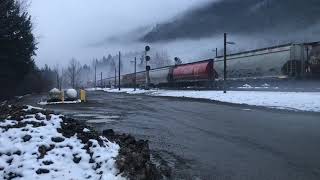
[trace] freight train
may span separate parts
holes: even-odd
[[[185,64],[174,66],[170,66],[159,68],[149,70],[150,86],[153,87],[169,87],[192,86],[213,86],[214,80],[217,76],[217,74],[214,70],[214,59],[203,60],[203,61]],[[132,87],[136,84],[137,87],[145,86],[146,78],[146,71],[128,74],[121,76],[120,82],[122,87]],[[115,77],[112,78],[108,78],[98,82],[98,84],[102,84],[104,86],[111,86],[115,84]],[[118,76],[117,79],[116,81],[118,81]]]
[[[320,42],[313,42],[315,43],[293,44],[288,44],[238,53],[227,55],[227,76],[229,81],[245,80],[252,79],[284,79],[302,77],[312,77],[310,78],[320,77]],[[187,87],[191,86],[206,87],[220,87],[219,82],[223,79],[224,59],[223,55],[215,58],[191,63],[152,69],[150,70],[149,75],[150,86],[157,87]],[[135,86],[140,87],[145,86],[146,78],[146,71],[133,73],[121,76],[121,87],[131,87]],[[98,82],[104,86],[109,86],[116,85],[115,78],[108,78]]]

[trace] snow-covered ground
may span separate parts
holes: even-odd
[[[124,88],[119,91],[115,89],[106,88],[102,89],[101,88],[96,90],[102,90],[108,92],[124,92],[130,94],[144,94],[154,96],[184,97],[193,98],[207,99],[217,101],[238,104],[242,104],[258,106],[262,106],[272,108],[302,111],[320,112],[320,92],[280,92],[258,91],[229,91],[225,94],[220,91],[207,91],[185,90],[164,90],[156,89],[147,91],[138,89],[135,91],[132,89]]]
[[[60,115],[45,115],[41,113],[32,114],[34,108],[30,106],[22,111],[31,113],[18,120],[10,117],[4,120],[0,120],[0,179],[8,179],[15,177],[18,179],[41,179],[45,180],[50,179],[75,179],[79,180],[84,179],[124,179],[119,175],[117,175],[118,171],[115,165],[115,157],[117,156],[120,146],[109,141],[104,137],[99,137],[103,144],[99,144],[97,140],[90,139],[92,145],[86,148],[84,143],[78,138],[77,134],[69,138],[65,137],[57,130],[61,128],[63,121]],[[90,129],[84,128],[83,133],[90,133]],[[94,163],[89,161],[94,159]],[[89,152],[93,153],[91,157]]]
[[[37,103],[40,105],[47,105],[62,104],[72,104],[81,103],[81,100],[76,100],[74,101],[65,101],[61,102],[63,101],[57,102],[48,102],[46,101]]]

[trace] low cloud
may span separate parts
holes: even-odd
[[[34,32],[38,38],[39,48],[36,59],[36,63],[41,66],[45,64],[53,65],[58,64],[65,65],[67,61],[73,57],[79,59],[82,63],[86,63],[90,61],[95,57],[99,57],[110,53],[113,54],[119,50],[135,50],[139,47],[129,46],[122,46],[122,44],[117,44],[111,41],[106,43],[99,47],[90,45],[101,42],[106,39],[123,35],[136,30],[142,27],[151,27],[156,24],[166,21],[189,9],[193,8],[209,1],[210,0],[181,0],[177,1],[167,0],[138,0],[132,1],[110,0],[53,0],[32,0],[29,10],[34,22]]]

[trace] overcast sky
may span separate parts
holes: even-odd
[[[53,65],[58,64],[64,65],[72,57],[78,58],[82,62],[88,62],[95,57],[100,57],[101,54],[115,53],[115,48],[109,48],[114,45],[108,44],[109,47],[89,48],[88,45],[99,42],[109,37],[115,36],[132,31],[142,26],[148,26],[165,21],[178,15],[187,10],[211,0],[32,0],[30,8],[30,12],[33,18],[35,35],[37,36],[39,44],[38,56],[36,58],[36,63],[41,66],[45,64]]]

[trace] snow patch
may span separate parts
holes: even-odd
[[[81,100],[77,100],[73,101],[67,101],[61,102],[63,101],[55,102],[46,102],[48,101],[42,102],[40,102],[37,104],[42,105],[49,105],[64,104],[72,104],[81,103]]]
[[[320,92],[283,92],[261,91],[229,91],[225,94],[220,91],[215,91],[211,90],[207,91],[185,90],[161,90],[157,89],[151,90],[141,90],[133,91],[133,89],[123,89],[120,91],[113,89],[105,88],[104,91],[109,92],[125,92],[129,94],[142,94],[154,96],[180,97],[195,98],[212,100],[222,102],[259,106],[269,107],[270,108],[292,110],[297,111],[301,111],[320,112]],[[247,84],[243,88],[248,88],[252,86]],[[264,88],[268,88],[268,84],[264,84]]]
[[[112,143],[104,137],[100,137],[103,141],[103,147],[95,140],[89,140],[93,143],[89,150],[93,153],[93,157],[96,163],[89,163],[90,159],[90,155],[86,152],[85,145],[75,136],[68,138],[64,137],[57,129],[61,127],[62,120],[60,115],[50,115],[51,119],[46,119],[45,115],[39,113],[32,116],[31,115],[20,121],[6,119],[0,123],[0,176],[5,179],[13,175],[18,179],[99,179],[125,179],[116,173],[119,173],[115,166],[115,158],[118,154],[119,149],[119,145]],[[53,148],[47,152],[45,156],[41,158],[40,148]],[[9,127],[22,122],[22,123],[33,122],[23,127]],[[57,142],[51,139],[57,137],[63,137],[62,142]],[[32,123],[42,122],[41,126],[37,127]],[[84,128],[83,132],[88,132],[91,130]],[[77,164],[74,160],[75,158],[79,160]],[[35,108],[28,105],[28,109]],[[43,118],[45,120],[38,120]]]
[[[83,132],[90,132],[90,130],[86,128],[85,129],[84,127]]]

